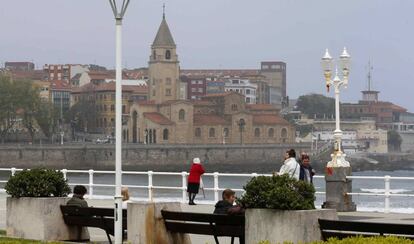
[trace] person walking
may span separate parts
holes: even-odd
[[[296,160],[296,153],[294,149],[289,149],[291,150],[286,151],[285,156],[285,160],[279,172],[280,175],[287,174],[291,177],[296,179],[299,180],[300,171],[300,167],[299,163]]]
[[[194,200],[199,191],[200,185],[200,180],[205,171],[202,165],[201,164],[201,160],[198,158],[194,158],[193,161],[188,178],[187,193],[188,191],[189,197],[189,205],[195,205]]]
[[[315,171],[314,170],[311,166],[310,163],[310,159],[309,155],[305,154],[306,155],[302,155],[301,159],[300,172],[299,179],[308,183],[313,184],[313,176],[315,175]]]

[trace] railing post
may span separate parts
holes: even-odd
[[[153,171],[148,171],[148,199],[149,201],[153,201]]]
[[[389,213],[390,211],[390,177],[389,175],[385,175],[384,179],[385,183],[385,198],[384,211],[385,213]]]
[[[93,179],[94,171],[95,170],[91,169],[87,172],[89,172],[89,199],[92,199],[93,197]]]
[[[16,168],[12,167],[11,170],[11,175],[14,176],[16,172]]]
[[[186,201],[187,196],[186,192],[187,182],[187,174],[184,170],[182,173],[182,202],[185,203]]]
[[[67,169],[62,169],[61,171],[65,180],[67,180]]]
[[[214,172],[214,198],[215,202],[218,202],[219,200],[219,184],[218,177],[219,179],[219,174],[218,172]]]

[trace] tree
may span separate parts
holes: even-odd
[[[297,102],[296,105],[298,110],[307,115],[310,117],[321,117],[333,115],[335,112],[335,99],[319,94],[310,94],[308,95],[303,95],[299,97]]]
[[[52,135],[56,132],[58,124],[59,116],[59,111],[49,102],[41,102],[36,114],[35,113],[35,118],[38,125],[42,131],[46,138],[51,139]]]
[[[388,140],[388,147],[390,151],[401,151],[401,145],[403,140],[402,139],[400,135],[397,131],[393,130],[387,132]]]
[[[39,91],[33,87],[31,82],[25,81],[17,81],[19,82],[14,82],[15,88],[18,92],[18,100],[20,103],[20,107],[23,125],[27,130],[30,136],[32,143],[34,140],[34,135],[38,128],[37,123],[35,118],[37,113],[40,106],[40,100]]]
[[[97,129],[97,120],[100,116],[100,112],[96,102],[96,94],[95,87],[91,85],[80,97],[80,100],[70,108],[69,115],[69,119],[72,123],[74,128],[79,131],[92,132]]]

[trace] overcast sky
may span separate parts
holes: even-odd
[[[367,63],[370,58],[374,66],[373,74],[374,88],[380,90],[382,99],[394,102],[414,111],[413,93],[414,83],[413,63],[414,47],[413,18],[414,1],[410,0],[211,0],[132,0],[124,21],[124,65],[130,68],[146,66],[150,52],[150,47],[162,17],[162,3],[166,3],[166,17],[178,47],[178,53],[182,68],[259,68],[260,61],[280,60],[287,63],[287,77],[288,93],[292,99],[299,95],[313,92],[326,94],[320,67],[320,60],[325,48],[330,48],[332,56],[338,57],[344,45],[352,57],[352,66],[349,87],[341,93],[344,101],[357,101],[360,97],[360,90],[366,89]],[[0,62],[9,61],[34,61],[38,67],[46,63],[94,63],[114,68],[114,23],[108,0],[2,0],[0,8]]]

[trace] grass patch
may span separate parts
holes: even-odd
[[[48,242],[40,241],[28,240],[18,239],[12,238],[0,237],[0,244],[47,244],[61,244],[61,242]]]

